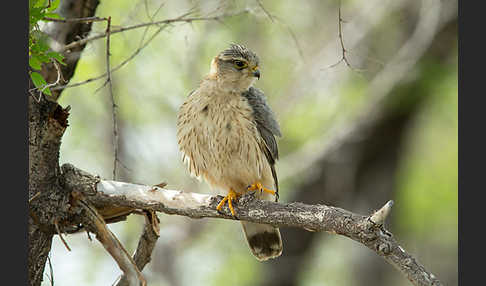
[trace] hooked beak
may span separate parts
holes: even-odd
[[[260,76],[260,71],[257,69],[256,68],[253,72],[253,76],[258,78],[259,80]]]

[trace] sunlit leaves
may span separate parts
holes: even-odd
[[[29,0],[29,65],[32,70],[40,70],[43,63],[47,63],[53,61],[57,61],[60,63],[66,65],[63,61],[64,57],[58,52],[49,51],[49,47],[46,42],[47,36],[40,30],[39,21],[42,21],[46,17],[50,18],[61,19],[59,15],[53,11],[57,9],[60,3],[60,0],[47,1],[43,0]],[[51,93],[44,78],[38,73],[34,71],[29,71],[30,76],[32,81],[37,88],[46,94],[51,95]]]
[[[44,87],[48,84],[47,83],[41,75],[37,72],[31,72],[30,76],[31,76],[32,81],[37,88],[49,95],[52,95],[49,89]]]

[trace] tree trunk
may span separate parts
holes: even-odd
[[[70,206],[69,201],[69,196],[59,184],[60,169],[59,164],[59,150],[61,143],[61,139],[68,124],[67,119],[69,114],[68,109],[64,109],[53,100],[47,100],[44,95],[39,99],[38,94],[28,94],[29,139],[29,209],[30,215],[28,229],[28,255],[29,280],[31,285],[40,285],[43,279],[44,269],[47,258],[51,248],[52,237],[56,232],[56,224],[61,225],[67,218],[67,211]],[[84,37],[91,29],[91,23],[49,23],[46,32],[60,43],[65,44],[70,42],[77,37]],[[65,18],[73,18],[93,16],[99,2],[96,0],[72,1],[63,1],[58,13]],[[68,81],[72,76],[84,45],[65,53],[64,52],[66,66],[62,66],[61,71],[64,79]],[[44,64],[41,73],[48,82],[53,82],[57,77],[57,69],[51,64]],[[57,99],[61,91],[53,91],[54,99]],[[34,85],[29,82],[29,89]]]

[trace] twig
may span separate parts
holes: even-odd
[[[151,22],[154,22],[154,19],[155,17],[163,6],[165,5],[165,2],[162,2],[152,16],[149,12],[148,4],[147,0],[144,0],[145,11],[146,13],[147,18],[149,18]]]
[[[72,251],[71,250],[67,243],[62,235],[62,234],[58,225],[58,221],[56,220],[55,219],[54,223],[56,230],[61,240],[67,249],[68,251]]]
[[[256,0],[257,4],[259,5],[262,10],[273,23],[274,21],[273,15],[270,14],[266,9],[263,4],[260,0]]]
[[[247,9],[234,13],[229,14],[225,14],[209,17],[198,17],[184,18],[188,15],[185,14],[176,18],[163,20],[152,22],[147,23],[143,23],[131,26],[123,27],[116,29],[114,29],[109,33],[114,34],[127,31],[144,27],[149,26],[164,24],[169,24],[179,22],[184,22],[188,23],[198,21],[204,21],[219,20],[223,18],[237,16],[248,12],[248,10]],[[62,52],[66,51],[75,47],[83,45],[91,41],[102,38],[107,37],[107,32],[100,34],[79,40],[66,45],[61,51]]]
[[[57,85],[59,82],[62,76],[62,74],[58,65],[56,61],[55,60],[51,60],[57,72],[57,78],[55,82],[48,84],[47,84],[42,87],[37,88],[33,88],[29,90],[30,94],[36,99],[37,102],[41,102],[40,101],[42,97],[42,94],[46,88]],[[39,90],[39,98],[35,98],[34,93],[32,92],[37,90]]]
[[[194,218],[213,218],[241,220],[257,223],[273,225],[277,227],[296,227],[311,231],[324,231],[345,236],[354,240],[368,247],[396,268],[415,285],[442,285],[438,279],[424,268],[415,258],[404,250],[390,233],[381,225],[374,223],[371,219],[374,214],[367,216],[355,214],[340,208],[323,205],[311,205],[300,203],[291,203],[285,204],[268,201],[257,200],[252,192],[239,198],[234,205],[238,218],[233,217],[226,206],[220,213],[215,209],[222,197],[174,190],[167,190],[149,186],[112,181],[101,180],[97,185],[97,194],[89,196],[90,202],[96,206],[111,206],[151,210]],[[85,181],[90,175],[66,163],[62,168],[66,188],[70,189],[75,188],[81,192],[91,192],[92,180]],[[392,204],[388,203],[384,208],[390,208]]]
[[[133,258],[139,270],[142,271],[145,266],[150,262],[152,253],[158,238],[160,236],[159,231],[160,233],[159,222],[156,213],[153,211],[148,211],[144,211],[145,223],[143,231]],[[119,282],[115,285],[120,286],[127,286],[128,282],[125,275],[121,276]]]
[[[423,55],[431,44],[436,33],[447,21],[440,22],[441,1],[424,2],[422,6],[419,18],[413,33],[396,54],[372,80],[366,92],[367,103],[358,114],[341,123],[334,126],[324,134],[313,140],[308,142],[298,150],[280,159],[280,172],[279,176],[282,180],[301,175],[314,166],[316,162],[327,156],[346,141],[364,132],[380,118],[385,110],[384,104],[389,97],[394,95],[391,91],[415,66],[417,62]],[[303,163],[295,164],[296,160]]]
[[[293,40],[298,52],[300,57],[304,60],[304,54],[301,47],[296,35],[291,27],[281,19],[277,16],[273,15],[264,7],[263,3],[259,0],[257,0],[257,4],[259,5],[262,10],[271,21],[274,22],[276,21],[285,28]]]
[[[115,260],[120,268],[127,277],[130,286],[146,285],[146,281],[138,269],[133,260],[114,234],[108,229],[103,219],[93,207],[82,199],[79,201],[81,206],[85,211],[85,216],[83,217],[85,226],[92,232],[96,234],[96,237]]]
[[[109,16],[107,20],[106,36],[106,55],[107,77],[107,81],[109,88],[109,92],[111,103],[112,109],[113,131],[113,147],[114,151],[113,172],[113,179],[116,179],[117,164],[118,158],[118,137],[117,114],[117,106],[115,102],[113,92],[111,72],[110,63],[110,46],[111,24],[111,16]]]
[[[45,21],[58,22],[67,23],[80,22],[84,22],[88,23],[93,22],[105,21],[109,20],[107,18],[93,17],[75,18],[59,19],[47,17],[45,17],[41,19]]]
[[[276,18],[278,22],[282,24],[287,30],[294,42],[301,59],[305,59],[304,56],[299,40],[298,40],[296,35],[291,27],[287,24],[283,22],[278,18]]]
[[[342,53],[341,59],[337,62],[327,67],[327,68],[331,68],[336,66],[342,62],[344,61],[347,67],[348,66],[351,70],[356,71],[364,71],[361,69],[357,69],[351,66],[346,55],[348,51],[346,49],[344,45],[343,37],[342,32],[342,23],[344,22],[341,15],[341,8],[342,4],[340,0],[339,2],[338,15],[339,22],[338,29],[338,35],[340,42]]]
[[[47,257],[49,267],[49,271],[50,275],[49,274],[48,278],[50,282],[51,286],[54,286],[54,284],[53,269],[50,257],[50,253]]]
[[[122,62],[112,69],[111,72],[117,71],[129,62],[136,56],[163,30],[167,27],[168,23],[162,23],[166,25],[159,26],[159,29],[153,33],[151,37],[142,45],[131,55]],[[99,80],[107,76],[107,72],[103,74],[86,80],[81,82],[70,84],[58,86],[51,90],[58,90],[80,86],[94,81]],[[226,15],[222,15],[206,18],[209,20],[214,20],[218,18],[228,17],[238,15],[247,12],[247,10],[244,10],[237,13],[225,16]],[[153,21],[153,25],[160,25],[162,21],[154,22]],[[187,16],[187,12],[186,14],[179,16],[183,17]],[[176,22],[177,18],[172,20],[172,22]],[[149,23],[145,23],[148,24],[143,27],[149,27]],[[111,34],[115,33],[115,31],[112,31]],[[178,20],[181,21],[188,21],[184,20]],[[167,21],[169,20],[164,20]]]

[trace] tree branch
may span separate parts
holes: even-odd
[[[128,57],[109,72],[113,72],[118,70],[125,65],[141,52],[157,35],[172,23],[179,22],[191,23],[194,21],[219,21],[224,18],[231,17],[246,13],[249,11],[247,9],[230,14],[222,14],[217,16],[207,17],[187,18],[192,12],[185,13],[177,18],[159,21],[140,24],[111,30],[110,34],[113,34],[133,29],[145,27],[146,29],[144,35],[149,27],[154,25],[159,27],[158,28],[147,41],[143,42],[143,38],[141,45]],[[82,85],[101,79],[107,76],[108,72],[99,75],[80,82],[61,85],[51,88],[51,91],[55,91],[62,90],[66,88],[76,87]],[[106,31],[105,33],[73,42],[67,46],[70,49],[86,43],[90,41],[102,38],[107,36]],[[65,46],[62,51],[66,51],[68,50]]]
[[[133,259],[138,269],[142,271],[145,266],[150,262],[152,253],[156,243],[159,236],[159,222],[155,212],[153,211],[144,211],[145,217],[145,223],[143,232],[139,240],[138,244],[137,249],[134,254]],[[120,279],[116,286],[128,286],[128,279],[124,274]]]
[[[90,232],[96,233],[96,237],[117,263],[126,276],[128,281],[128,285],[133,286],[144,286],[147,284],[144,278],[135,264],[135,263],[123,246],[113,233],[108,229],[104,220],[94,208],[88,203],[87,203],[83,199],[79,200],[80,204],[85,211],[83,217],[83,222]]]
[[[392,203],[387,203],[383,208],[369,216],[358,215],[340,208],[323,205],[310,205],[297,202],[284,204],[255,199],[252,193],[242,196],[235,204],[237,218],[233,217],[226,206],[221,213],[215,209],[222,197],[174,190],[168,190],[150,186],[103,180],[98,180],[93,176],[66,163],[62,167],[64,187],[69,190],[83,193],[88,201],[96,207],[112,206],[151,210],[194,218],[215,218],[241,220],[258,223],[270,224],[279,227],[296,227],[311,231],[324,231],[345,236],[366,246],[375,252],[396,268],[415,285],[442,285],[440,281],[414,258],[403,249],[389,232],[385,230],[382,224]],[[371,218],[375,219],[379,224],[374,223]]]
[[[111,30],[111,34],[114,34],[131,30],[149,26],[164,24],[169,24],[173,23],[180,22],[190,23],[198,21],[218,21],[224,18],[236,16],[245,13],[250,12],[247,10],[243,10],[235,13],[225,14],[209,17],[186,17],[191,13],[187,13],[175,18],[163,20],[151,22],[138,24],[131,26],[123,27]],[[106,32],[100,34],[85,38],[68,44],[64,46],[61,50],[63,52],[87,43],[91,41],[106,37],[109,34]]]
[[[338,23],[339,21],[338,28],[338,35],[340,42],[342,53],[341,59],[337,62],[329,66],[328,68],[331,68],[336,66],[340,63],[344,61],[347,67],[348,66],[351,70],[356,71],[362,71],[362,70],[354,68],[349,62],[349,61],[346,55],[348,51],[345,47],[343,37],[342,28],[342,24],[344,21],[342,17],[341,11],[342,5],[341,1],[339,1],[338,14]]]

